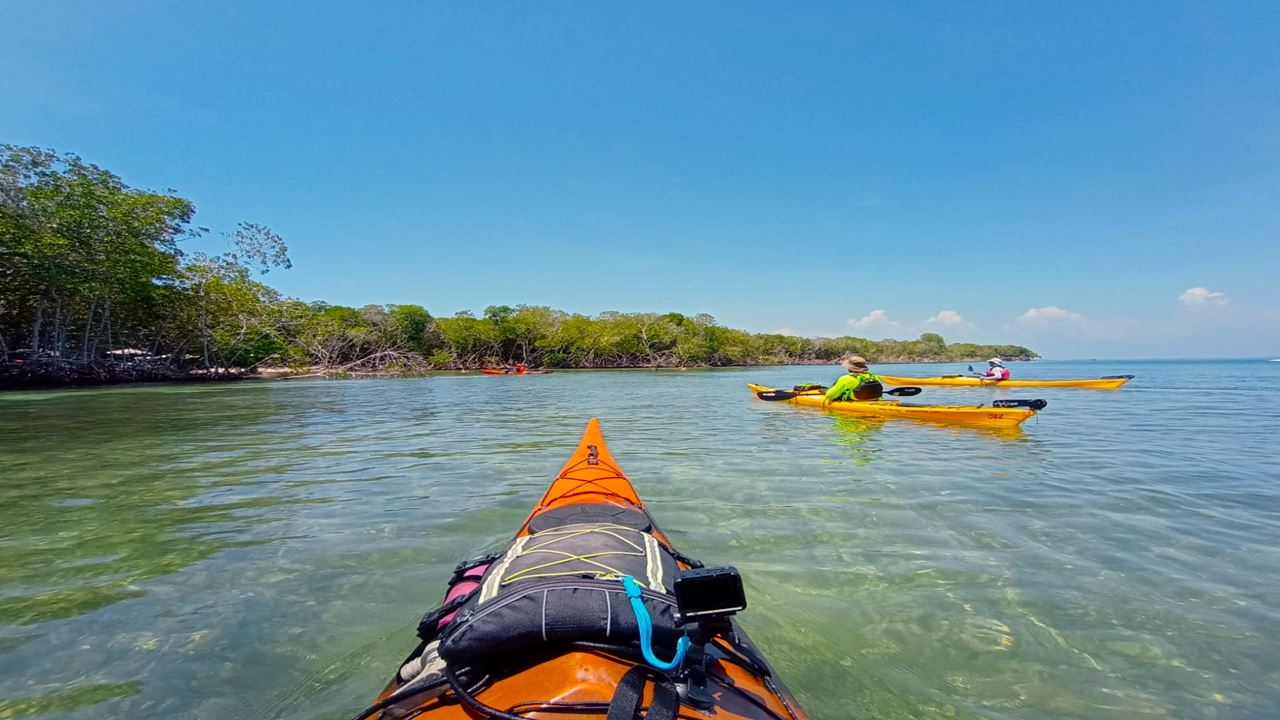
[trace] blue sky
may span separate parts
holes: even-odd
[[[1280,3],[1257,3],[450,3],[73,2],[11,0],[0,7],[0,141],[75,152],[143,187],[174,190],[197,203],[198,223],[214,230],[206,248],[241,219],[266,223],[289,241],[295,268],[267,279],[289,295],[344,304],[419,303],[438,315],[495,304],[544,304],[588,314],[610,309],[709,312],[727,325],[762,331],[902,337],[937,328],[950,340],[1023,342],[1052,357],[1245,356],[1280,352]]]

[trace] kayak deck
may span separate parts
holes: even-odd
[[[607,447],[598,420],[592,418],[589,423],[577,447],[528,516],[516,536],[528,534],[530,523],[540,515],[554,509],[576,504],[607,503],[637,509],[648,515],[648,511]],[[655,532],[655,536],[665,541],[661,534]]]
[[[1007,428],[1016,427],[1029,418],[1036,415],[1036,411],[1029,408],[1005,408],[982,405],[975,406],[931,405],[898,402],[892,400],[827,402],[821,393],[799,394],[785,401],[799,406],[819,408],[845,414],[908,419],[948,424],[958,424],[982,427]],[[754,394],[774,390],[766,386],[747,384]]]
[[[917,378],[876,374],[883,383],[899,386],[917,386],[921,385],[963,387],[1028,387],[1102,389],[1118,389],[1134,377],[1131,375],[1125,375],[1088,379],[1036,380],[1015,379],[1005,380],[990,380],[960,375]]]
[[[545,651],[519,670],[487,679],[473,696],[490,707],[533,720],[570,717],[605,719],[609,703],[624,676],[637,662],[612,651],[570,649],[547,658]],[[708,687],[715,699],[715,706],[704,711],[681,701],[677,717],[711,720],[809,720],[736,622],[732,626],[738,640],[736,646],[718,637],[711,643],[731,661],[712,660]],[[648,510],[607,448],[597,420],[592,417],[576,449],[518,530],[516,539],[536,533],[535,520],[547,513],[555,514],[576,505],[590,506],[594,511],[611,506],[643,514],[651,525],[647,532],[666,547],[672,546],[650,517]],[[389,718],[407,717],[456,720],[474,720],[489,716],[472,710],[448,693],[413,707],[398,705]],[[641,695],[645,706],[654,701],[654,687],[650,682]],[[398,687],[394,680],[378,697],[385,701]],[[676,556],[682,569],[690,567],[682,556]],[[760,675],[750,670],[752,662],[764,671]],[[743,647],[751,651],[744,657]]]

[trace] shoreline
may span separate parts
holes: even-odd
[[[459,367],[422,370],[391,370],[357,371],[317,366],[299,369],[273,366],[265,366],[249,371],[237,369],[184,370],[162,366],[123,364],[83,365],[77,364],[71,370],[66,363],[57,363],[48,368],[32,370],[31,366],[0,363],[0,392],[105,387],[116,385],[155,383],[217,383],[256,380],[276,381],[309,378],[341,379],[429,377],[433,375],[460,374],[478,374],[482,367]],[[605,370],[696,370],[711,369],[796,366],[835,366],[835,361],[805,360],[779,363],[716,365],[662,365],[658,364],[574,367],[536,368],[553,372],[598,371]],[[895,357],[873,359],[870,364],[951,364],[984,362],[985,358],[960,359],[946,358],[908,358]],[[1006,362],[1033,362],[1027,359],[1011,359]]]

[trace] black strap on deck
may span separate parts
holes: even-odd
[[[645,666],[636,665],[626,672],[619,682],[609,706],[606,720],[641,720],[640,712],[644,686],[650,671]],[[679,707],[679,696],[673,684],[669,680],[655,681],[652,701],[643,720],[674,720]]]

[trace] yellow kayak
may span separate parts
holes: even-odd
[[[1090,379],[1038,380],[993,380],[961,375],[948,375],[924,378],[890,376],[877,373],[877,377],[885,384],[900,386],[917,386],[988,387],[1033,387],[1103,389],[1118,389],[1135,376],[1121,375]]]
[[[785,390],[781,392],[795,395],[784,401],[797,405],[824,409],[841,413],[870,416],[908,419],[942,423],[975,426],[1005,428],[1015,427],[1027,419],[1037,414],[1036,410],[1024,407],[929,405],[902,402],[893,400],[827,402],[820,391],[792,393]],[[780,392],[766,386],[747,384],[751,391],[758,394],[764,392]]]

